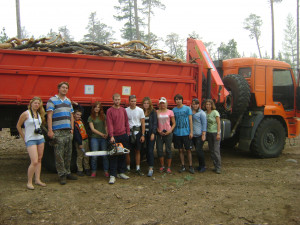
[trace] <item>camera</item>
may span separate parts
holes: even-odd
[[[38,134],[42,135],[43,133],[42,134],[42,129],[40,128],[38,128],[34,130],[35,135],[36,134]]]
[[[164,130],[161,131],[164,133],[166,133],[168,131],[164,129]]]

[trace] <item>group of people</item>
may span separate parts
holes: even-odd
[[[199,100],[193,98],[191,108],[183,104],[183,95],[177,94],[174,98],[176,105],[172,110],[168,109],[168,102],[164,96],[159,99],[158,110],[154,109],[150,97],[143,98],[141,107],[137,106],[137,99],[135,95],[129,95],[129,105],[126,109],[121,106],[121,96],[117,93],[112,96],[113,104],[105,114],[101,102],[95,102],[92,107],[91,112],[87,122],[91,132],[89,136],[82,120],[83,109],[78,103],[70,101],[67,97],[69,86],[68,82],[61,82],[58,86],[58,94],[50,98],[46,105],[46,112],[43,107],[43,102],[39,97],[35,97],[29,102],[28,110],[22,113],[17,124],[17,128],[26,145],[31,161],[28,171],[27,189],[34,190],[33,181],[35,175],[35,185],[46,186],[40,179],[41,167],[45,140],[41,128],[43,123],[46,123],[45,116],[47,111],[48,136],[54,146],[55,162],[60,184],[64,185],[68,180],[77,180],[77,176],[71,174],[70,167],[72,152],[72,144],[75,144],[77,151],[77,175],[96,177],[98,156],[87,157],[84,152],[93,151],[107,151],[108,144],[121,143],[125,148],[130,149],[131,154],[102,156],[104,176],[109,178],[109,184],[115,184],[116,178],[129,179],[127,172],[131,171],[132,161],[135,161],[135,171],[140,177],[144,175],[141,169],[141,158],[145,153],[148,165],[148,178],[154,174],[154,146],[156,145],[160,168],[159,172],[171,173],[172,155],[172,143],[174,143],[174,148],[178,149],[181,163],[180,172],[188,171],[194,175],[195,171],[193,166],[191,150],[194,144],[199,164],[196,170],[200,172],[206,172],[203,144],[207,140],[214,166],[214,172],[221,174],[220,137],[221,132],[220,117],[213,101],[209,99],[204,102],[204,112],[201,108]],[[185,164],[185,151],[187,156],[188,165]],[[24,123],[25,134],[21,128]]]

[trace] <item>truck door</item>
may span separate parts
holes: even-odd
[[[295,95],[294,90],[294,85],[292,77],[290,70],[280,69],[274,69],[273,72],[273,101],[275,102],[279,102],[282,104],[285,111],[294,111],[294,104],[295,98],[294,100]]]

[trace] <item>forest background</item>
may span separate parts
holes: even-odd
[[[300,0],[255,0],[251,1],[241,0],[213,0],[209,1],[195,0],[188,0],[184,1],[176,0],[92,0],[84,1],[76,0],[72,1],[68,0],[61,1],[53,0],[45,5],[43,1],[33,0],[22,1],[18,0],[3,0],[0,4],[3,13],[0,20],[0,42],[5,42],[11,38],[16,36],[21,39],[26,38],[55,37],[60,33],[66,41],[88,41],[107,44],[113,41],[124,42],[134,40],[141,40],[152,47],[162,49],[173,55],[184,60],[186,56],[186,38],[191,37],[202,40],[205,44],[213,60],[240,57],[254,57],[280,60],[288,62],[296,71],[299,60],[299,53],[297,45],[297,5]]]

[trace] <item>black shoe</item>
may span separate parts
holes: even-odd
[[[139,169],[140,170],[136,170],[137,175],[142,176],[144,176],[144,173]]]
[[[91,176],[91,171],[88,169],[86,169],[85,172],[86,176]]]
[[[77,180],[78,179],[77,176],[70,174],[69,174],[65,177],[69,180]]]
[[[66,177],[67,176],[63,175],[61,176],[60,177],[60,181],[58,182],[62,185],[65,185],[66,183]]]
[[[77,175],[80,176],[84,176],[84,175],[83,171],[77,171]]]
[[[215,173],[220,174],[221,174],[221,170],[222,169],[218,168],[216,170],[215,168]]]
[[[177,172],[181,173],[185,171],[186,171],[185,167],[186,166],[182,165],[180,170]]]
[[[193,167],[191,165],[189,168],[189,172],[192,174],[196,173],[195,172]]]

